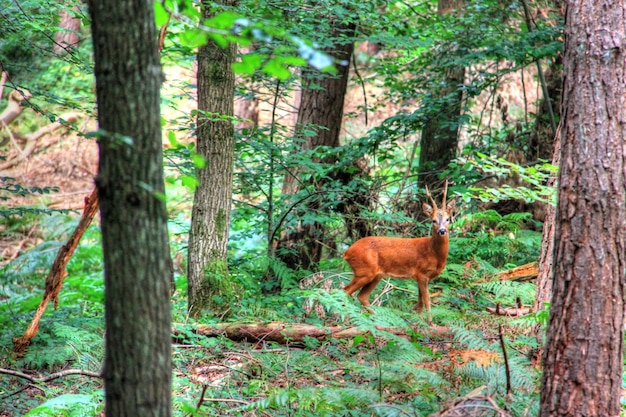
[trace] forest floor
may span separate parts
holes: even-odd
[[[450,316],[446,309],[459,311],[474,303],[471,290],[454,294],[454,288],[434,284],[434,318],[443,325],[430,327],[405,306],[416,299],[414,286],[381,284],[377,315],[363,313],[356,301],[347,307],[338,288],[350,278],[344,266],[321,273],[334,279],[334,286],[307,288],[309,307],[302,307],[303,294],[280,296],[273,301],[249,301],[239,319],[279,324],[288,329],[302,323],[322,329],[336,326],[361,329],[349,338],[308,337],[296,342],[271,340],[268,331],[245,342],[236,342],[222,336],[205,336],[186,317],[184,276],[177,277],[179,289],[173,299],[176,338],[174,346],[174,390],[176,415],[436,415],[440,416],[523,415],[515,411],[506,411],[509,393],[505,387],[513,380],[520,404],[535,395],[536,365],[530,326],[505,317],[473,312]],[[85,394],[102,388],[100,380],[89,376],[65,377],[50,381],[36,380],[50,373],[72,368],[95,369],[101,368],[103,328],[102,313],[101,262],[93,259],[98,242],[88,235],[83,250],[77,252],[75,264],[61,293],[61,308],[47,316],[26,360],[0,356],[0,368],[22,364],[21,372],[35,380],[0,375],[0,417],[15,417],[51,398],[64,394],[87,395],[74,400],[93,405],[93,410],[80,415],[102,415],[102,394]],[[24,155],[24,145],[19,140],[5,147],[3,162],[22,159],[0,170],[0,178],[7,184],[13,182],[27,188],[55,187],[55,193],[9,193],[3,204],[10,207],[43,207],[81,213],[85,199],[93,190],[98,158],[97,143],[83,134],[96,129],[95,120],[83,114],[73,131],[63,127],[43,137]],[[42,235],[39,221],[13,228],[10,222],[0,222],[0,268],[37,250],[38,246],[52,238]],[[11,336],[17,336],[36,309],[43,281],[27,284],[33,298],[5,316],[15,318],[1,341],[9,342]],[[359,106],[363,105],[362,90],[357,86],[347,95],[345,109],[351,116],[344,123],[345,136],[358,136],[366,127]],[[368,116],[369,127],[401,109],[388,103]],[[167,111],[171,120],[190,112],[190,100]],[[510,365],[503,355],[504,337],[512,347]],[[266,104],[261,103],[260,121],[265,123],[269,113]],[[45,274],[46,262],[38,265],[38,272]],[[404,333],[400,336],[391,331],[399,326]],[[465,317],[463,325],[456,323],[457,317]],[[369,90],[367,95],[376,96],[378,92]],[[287,105],[283,117],[290,117]],[[361,410],[344,414],[341,410]],[[184,260],[176,262],[182,270]],[[390,308],[404,309],[400,314]],[[515,404],[513,410],[525,408]],[[48,121],[41,116],[43,127]]]

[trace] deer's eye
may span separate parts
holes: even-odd
[[[434,219],[431,221],[435,224],[438,222],[436,221],[438,220]]]
[[[448,223],[450,220],[449,216],[446,220]]]

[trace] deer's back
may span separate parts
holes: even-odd
[[[440,273],[435,253],[432,248],[428,237],[416,238],[374,237],[366,237],[357,241],[345,252],[344,257],[355,273],[368,272],[401,278],[414,276],[418,272],[434,277]]]

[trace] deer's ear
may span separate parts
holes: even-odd
[[[423,203],[422,206],[424,214],[425,214],[430,217],[433,215],[433,208],[429,205],[427,203]]]
[[[450,213],[456,210],[456,201],[453,199],[446,203],[446,208]]]

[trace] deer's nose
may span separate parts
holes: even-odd
[[[444,228],[440,228],[438,232],[440,236],[441,235],[442,236],[446,234],[447,232],[448,231]]]

